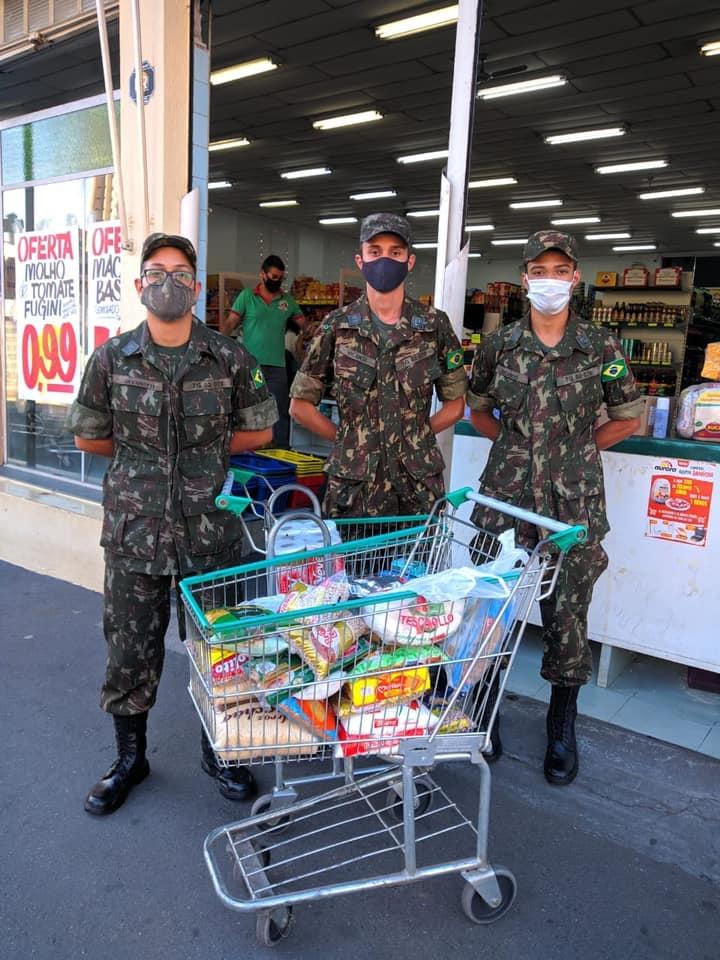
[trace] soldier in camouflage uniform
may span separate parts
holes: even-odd
[[[578,762],[574,726],[578,691],[591,677],[592,661],[587,635],[587,616],[594,585],[608,564],[601,542],[608,531],[600,451],[631,435],[638,426],[642,403],[626,359],[616,338],[607,330],[584,323],[568,308],[569,298],[580,277],[575,239],[558,231],[542,231],[529,238],[524,250],[525,275],[523,281],[531,304],[529,314],[483,339],[475,354],[468,397],[472,421],[478,431],[494,441],[481,482],[482,492],[570,524],[585,524],[589,538],[565,557],[553,596],[541,604],[544,633],[542,676],[553,685],[547,721],[548,745],[544,768],[549,783],[569,784],[577,774]],[[517,524],[518,538],[530,547],[537,542],[538,530],[526,524]],[[480,526],[497,530],[489,511],[477,507],[473,518]],[[597,428],[596,420],[603,403],[610,421]],[[501,751],[498,733],[493,730],[496,754]],[[492,414],[499,409],[499,422]]]
[[[142,325],[103,344],[90,357],[69,421],[79,449],[112,457],[104,479],[102,545],[105,549],[104,630],[109,655],[100,706],[113,716],[119,758],[88,794],[84,807],[90,814],[110,814],[123,803],[130,789],[150,773],[145,754],[147,715],[155,701],[164,659],[164,637],[170,620],[171,583],[192,574],[236,563],[241,533],[238,519],[216,509],[214,502],[227,474],[229,455],[270,442],[277,412],[256,362],[241,345],[205,327],[191,313],[201,287],[195,281],[196,255],[192,244],[184,237],[154,234],[146,239],[141,255],[142,273],[135,285],[148,312]],[[217,779],[222,795],[245,800],[255,788],[249,771],[221,771],[204,735],[203,768]],[[182,604],[178,603],[179,631],[184,638]]]
[[[461,346],[446,314],[406,297],[404,287],[407,274],[415,264],[408,220],[392,214],[375,214],[362,221],[360,234],[361,254],[355,258],[367,281],[367,293],[355,302],[326,316],[313,340],[291,390],[291,415],[302,425],[334,443],[326,468],[328,479],[323,508],[327,516],[363,516],[427,514],[444,491],[444,462],[434,434],[452,425],[462,416],[467,383]],[[339,409],[339,429],[315,408],[330,384]],[[433,389],[444,406],[430,418]]]

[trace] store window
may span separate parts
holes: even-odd
[[[2,227],[4,348],[6,464],[93,485],[99,484],[107,461],[78,452],[66,424],[68,410],[76,394],[86,358],[99,343],[116,333],[119,321],[119,292],[120,236],[105,116],[105,146],[89,109],[53,117],[53,136],[62,139],[61,159],[52,168],[44,153],[48,148],[46,119],[0,130],[3,183],[14,183],[1,191]],[[19,162],[25,163],[24,172],[49,174],[58,177],[50,182],[17,184]],[[66,176],[84,165],[93,171],[90,175]],[[18,158],[18,143],[26,145],[22,162]],[[85,132],[95,144],[91,152]]]

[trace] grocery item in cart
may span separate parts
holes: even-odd
[[[301,699],[291,696],[278,702],[276,709],[291,721],[303,727],[326,742],[338,740],[337,719],[332,707],[328,702],[308,699]]]
[[[341,603],[349,598],[349,584],[348,579],[344,572],[338,572],[330,576],[326,577],[316,584],[311,586],[299,581],[293,583],[292,587],[282,600],[279,609],[280,613],[295,611],[299,613],[315,607]],[[303,614],[303,624],[322,622],[327,619],[327,615],[307,616]]]
[[[317,752],[323,742],[322,738],[290,720],[277,710],[267,710],[256,704],[244,704],[228,709],[215,709],[213,747],[223,761],[230,762],[249,760],[266,756],[310,756]]]
[[[288,628],[287,635],[290,645],[312,669],[317,679],[323,679],[327,677],[331,669],[355,649],[360,638],[368,632],[366,624],[361,617],[350,617],[340,612],[325,622],[316,623],[308,627]]]
[[[276,567],[276,578],[279,590],[283,593],[288,593],[297,582],[312,585],[318,585],[330,574],[344,571],[344,561],[341,553],[324,557],[311,556],[306,560],[298,558],[287,565],[281,564]],[[311,554],[323,548],[324,544],[322,532],[316,521],[299,518],[285,522],[278,532],[274,549],[276,557],[305,552]],[[324,524],[330,537],[330,547],[342,542],[336,524],[331,520],[324,520]]]
[[[393,702],[409,701],[418,698],[430,689],[431,683],[428,664],[440,662],[443,658],[441,650],[432,644],[422,647],[408,647],[372,654],[361,661],[349,673],[348,683],[349,703],[357,709]]]
[[[464,600],[432,602],[422,595],[418,595],[413,599],[376,603],[363,608],[363,615],[371,631],[380,637],[386,645],[425,645],[431,643],[440,643],[457,630],[461,622],[465,604]],[[381,595],[374,595],[374,600]]]
[[[418,701],[414,700],[406,704],[387,705],[376,711],[366,709],[361,711],[350,713],[344,717],[339,729],[339,742],[336,748],[336,756],[349,757],[362,754],[389,755],[397,754],[402,738],[425,736],[437,725],[437,719],[430,710]]]

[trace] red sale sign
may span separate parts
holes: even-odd
[[[77,227],[70,227],[60,231],[23,233],[17,240],[16,263],[18,362],[18,397],[22,400],[66,404],[71,401],[79,386],[80,297],[79,284],[79,235]]]
[[[706,546],[716,467],[711,463],[664,458],[655,465],[652,474],[647,512],[648,516],[647,537],[668,540],[699,546]]]
[[[87,284],[88,354],[112,336],[116,336],[120,331],[121,261],[121,229],[119,220],[94,223],[87,231]]]

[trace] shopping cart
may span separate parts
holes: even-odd
[[[462,907],[473,922],[490,923],[504,915],[515,899],[516,883],[511,871],[488,862],[490,771],[483,754],[513,660],[534,602],[552,593],[564,553],[587,535],[584,527],[571,527],[466,490],[445,497],[425,522],[351,540],[306,554],[280,557],[184,580],[180,587],[191,618],[189,691],[221,764],[276,762],[276,790],[255,802],[251,817],[214,829],[205,840],[204,855],[217,894],[228,908],[257,914],[257,938],[266,946],[280,942],[291,930],[294,905],[319,898],[413,882],[430,877],[459,872],[465,879]],[[451,573],[452,581],[502,555],[502,538],[460,517],[460,506],[472,501],[497,512],[500,527],[520,520],[538,525],[543,536],[521,568],[479,576],[480,596],[470,589],[448,602],[429,602],[413,590],[413,579],[390,585],[389,592],[366,592],[394,575]],[[326,579],[308,607],[291,609],[267,592],[281,579],[283,564],[320,563]],[[478,814],[469,817],[430,773],[436,765],[448,761],[470,761],[479,772]],[[333,760],[333,769],[277,783],[277,770],[289,762]],[[295,788],[342,776],[341,785],[298,800]],[[336,595],[348,578],[357,596]],[[498,593],[490,600],[482,592],[491,584]],[[355,521],[354,533],[363,533],[363,521]],[[360,768],[364,759],[376,765],[370,770]]]

